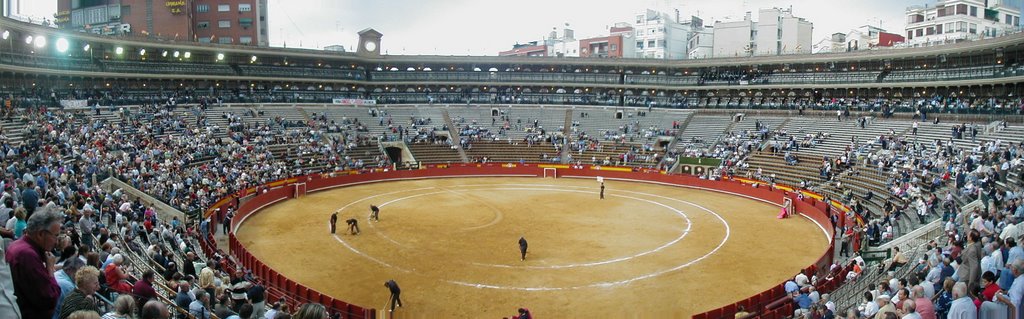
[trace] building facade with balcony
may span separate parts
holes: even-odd
[[[209,43],[269,46],[269,28],[267,18],[267,0],[225,0],[216,2],[205,0],[170,0],[162,1],[140,0],[58,0],[55,21],[60,28],[105,35],[126,35],[168,40],[191,41]]]
[[[639,58],[666,59],[687,59],[688,45],[691,29],[688,25],[680,22],[678,18],[665,13],[648,9],[643,12],[635,15],[633,22],[635,49],[632,57]]]
[[[997,0],[939,0],[932,6],[914,6],[906,9],[906,25],[905,32],[908,46],[926,46],[963,41],[968,41],[1005,35],[1019,30],[1020,18],[1020,10]]]

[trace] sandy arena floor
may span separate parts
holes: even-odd
[[[256,256],[287,277],[316,290],[351,303],[385,311],[389,295],[383,283],[390,278],[400,283],[404,305],[387,318],[500,318],[513,315],[518,307],[528,307],[539,318],[680,318],[740,300],[778,284],[818,258],[828,246],[823,230],[806,218],[774,219],[778,209],[762,202],[714,192],[633,182],[607,181],[606,199],[599,200],[597,183],[592,179],[492,178],[453,178],[377,183],[323,191],[273,205],[247,219],[238,229],[237,238]],[[355,217],[360,221],[361,235],[349,235],[343,220]],[[530,242],[527,260],[521,262],[517,242],[521,235]],[[340,211],[337,235],[330,235],[328,219],[333,211]],[[367,221],[371,203],[381,207],[380,222]]]

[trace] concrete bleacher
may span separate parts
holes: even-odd
[[[503,139],[521,140],[530,135],[539,134],[542,130],[547,134],[561,132],[565,123],[565,108],[539,107],[514,105],[516,106],[493,106],[509,118],[509,129]],[[471,106],[459,106],[453,105],[447,109],[454,124],[460,128],[452,128],[453,131],[459,132],[467,126],[480,126],[486,128],[496,135],[502,123],[500,116],[495,118],[494,124],[492,125],[491,107],[470,105]],[[535,120],[538,127],[534,128]]]
[[[703,115],[699,114],[693,116],[691,120],[681,133],[679,137],[679,142],[676,148],[676,152],[684,152],[688,149],[696,148],[699,149],[705,149],[709,147],[724,134],[731,124],[733,119],[730,115]]]
[[[471,144],[465,151],[466,155],[471,159],[476,160],[486,158],[491,162],[551,162],[555,159],[560,158],[560,150],[556,148],[553,144],[547,142],[537,143],[529,145],[525,142],[513,140],[511,144],[507,141],[478,141]]]
[[[822,157],[800,156],[797,165],[791,165],[787,164],[782,155],[782,153],[776,154],[769,152],[755,152],[746,159],[749,169],[740,173],[753,178],[757,178],[756,173],[760,167],[761,171],[760,180],[768,180],[774,175],[774,182],[797,186],[802,182],[817,183],[824,181],[819,174],[819,169],[822,163]]]
[[[407,145],[417,161],[424,164],[449,163],[461,163],[462,160],[457,150],[446,144],[422,143],[408,143]]]

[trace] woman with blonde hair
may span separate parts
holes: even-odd
[[[59,318],[63,319],[68,317],[73,313],[80,310],[86,310],[98,313],[97,300],[93,295],[99,290],[100,284],[98,279],[99,271],[94,267],[90,266],[86,266],[79,269],[75,274],[75,280],[76,288],[66,297],[60,310]]]
[[[326,307],[321,304],[317,303],[308,303],[303,305],[293,314],[293,319],[327,319],[328,317]]]
[[[130,295],[120,295],[113,304],[113,311],[107,313],[102,316],[102,319],[129,319],[134,318],[135,310],[135,303],[134,298]]]

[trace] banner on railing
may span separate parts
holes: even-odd
[[[376,105],[376,101],[367,99],[358,99],[338,98],[334,98],[331,102],[335,105]]]
[[[65,108],[83,108],[88,106],[88,101],[86,100],[60,100],[60,105]]]

